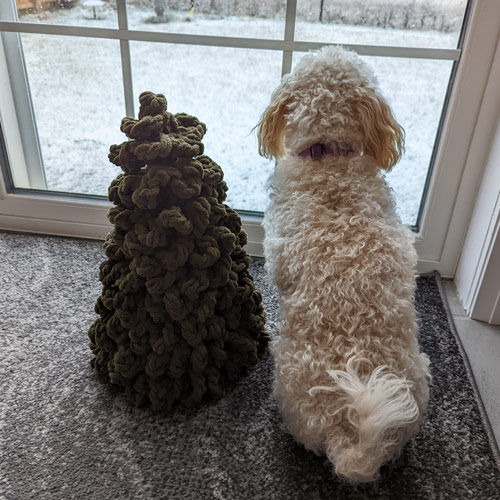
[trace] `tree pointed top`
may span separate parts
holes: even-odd
[[[140,106],[139,115],[139,120],[145,116],[154,116],[162,114],[167,111],[167,101],[166,97],[162,94],[155,94],[149,91],[144,91],[146,92],[141,93],[139,97]]]
[[[195,117],[183,113],[173,114],[167,112],[167,100],[164,95],[150,92],[143,92],[139,98],[140,103],[139,120],[125,116],[121,123],[121,130],[131,140],[119,145],[111,146],[109,158],[111,162],[121,167],[126,172],[131,172],[139,170],[145,165],[152,162],[176,163],[180,159],[191,158],[201,155],[204,149],[202,139],[206,131],[206,126]]]

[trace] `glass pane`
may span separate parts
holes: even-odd
[[[198,117],[208,127],[204,139],[205,153],[222,167],[229,190],[226,202],[234,208],[255,211],[263,211],[267,203],[265,184],[274,164],[259,156],[256,137],[252,130],[269,101],[271,93],[280,81],[282,56],[280,52],[180,45],[132,42],[131,46],[135,99],[137,104],[139,94],[146,90],[164,94],[168,102],[168,110],[173,113],[184,112]]]
[[[1,0],[3,5],[0,9],[0,20],[14,21],[13,17],[17,9],[17,17],[20,22],[64,25],[118,28],[116,8],[116,2],[107,0],[15,0],[15,4],[16,10],[10,8],[9,3],[13,0]]]
[[[453,61],[447,61],[370,57],[364,57],[365,61],[370,64],[378,78],[381,91],[391,107],[395,116],[406,132],[406,151],[400,162],[387,175],[388,184],[394,189],[399,214],[404,222],[411,225],[416,225],[420,206],[423,201],[424,188],[448,86],[453,65]],[[401,82],[401,75],[405,75],[405,81]]]
[[[135,0],[127,0],[127,7],[129,28],[134,30],[157,31],[175,33],[184,33],[200,35],[214,35],[219,36],[282,39],[284,35],[285,23],[285,0],[276,0],[270,2],[263,0],[240,1],[236,0],[207,0],[201,1],[179,0],[174,1],[160,0],[141,1]]]
[[[396,46],[409,46],[433,48],[456,48],[466,6],[468,0],[305,0],[298,0],[295,40],[333,43]]]
[[[419,209],[444,101],[453,63],[448,61],[377,57],[362,57],[378,78],[380,90],[391,108],[397,120],[406,131],[406,151],[400,162],[386,175],[388,183],[394,190],[398,212],[403,222],[412,225],[416,224]],[[294,63],[301,59],[303,54],[295,54]]]
[[[27,69],[48,189],[65,192],[106,195],[109,184],[118,173],[118,169],[109,162],[107,157],[110,144],[122,141],[123,136],[119,130],[120,122],[124,114],[123,86],[121,75],[120,50],[118,41],[24,34],[22,38]]]

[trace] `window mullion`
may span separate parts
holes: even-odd
[[[125,104],[126,110],[126,115],[130,117],[135,117],[134,106],[133,85],[131,64],[130,43],[128,39],[120,38],[120,45],[121,57]],[[118,22],[119,30],[128,31],[128,20],[127,15],[126,0],[117,0],[117,4]]]
[[[459,61],[461,49],[432,48],[404,46],[363,45],[359,44],[343,44],[328,42],[315,42],[275,39],[247,38],[207,35],[196,35],[190,34],[105,28],[13,22],[0,20],[0,31],[6,32],[42,34],[64,36],[76,36],[80,37],[163,43],[249,49],[276,50],[288,52],[307,52],[311,50],[318,50],[327,45],[339,45],[354,51],[363,56],[392,57],[437,60],[448,60]]]
[[[286,12],[285,25],[285,29],[284,42],[293,42],[295,33],[295,24],[296,16],[297,0],[287,0]],[[291,72],[293,55],[293,51],[283,50],[282,69],[282,76],[286,74]]]

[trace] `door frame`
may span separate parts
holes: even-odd
[[[473,137],[486,133],[487,137],[490,132],[477,128],[479,115],[499,39],[500,29],[500,2],[493,0],[481,0],[474,3],[470,22],[450,99],[442,136],[437,152],[436,165],[430,181],[428,196],[425,204],[420,231],[417,236],[416,246],[419,258],[418,267],[419,272],[439,271],[443,277],[454,277],[457,265],[465,238],[484,170],[486,150],[473,146]]]

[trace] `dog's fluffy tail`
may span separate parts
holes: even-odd
[[[421,419],[420,410],[412,391],[413,383],[396,375],[386,366],[379,366],[370,375],[360,378],[357,372],[358,363],[352,358],[344,370],[327,370],[332,380],[332,386],[317,386],[310,389],[310,395],[324,391],[335,393],[335,397],[344,399],[342,408],[346,410],[346,418],[349,423],[347,430],[345,425],[326,436],[326,453],[329,459],[334,465],[336,473],[352,482],[368,482],[376,479],[381,465],[399,454],[404,443],[416,432]]]

